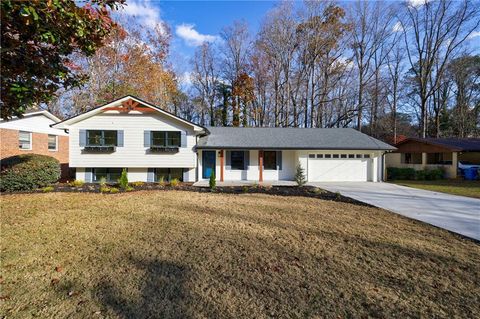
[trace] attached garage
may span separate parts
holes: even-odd
[[[308,153],[307,168],[307,178],[309,182],[350,181],[359,182],[372,181],[373,179],[372,173],[374,168],[373,161],[369,154],[341,154],[319,153]]]

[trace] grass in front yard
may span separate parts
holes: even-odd
[[[457,179],[453,180],[444,180],[426,181],[428,180],[420,181],[404,180],[392,181],[393,183],[405,186],[427,190],[451,194],[476,198],[480,198],[480,181],[469,181]]]
[[[445,231],[376,208],[297,197],[283,197],[259,194],[232,195],[173,191],[158,191],[109,195],[80,193],[55,193],[1,196],[1,215],[1,316],[20,318],[40,317],[111,318],[172,318],[363,317],[475,317],[480,311],[480,245]]]

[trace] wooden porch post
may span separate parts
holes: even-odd
[[[220,181],[223,182],[224,180],[224,150],[220,150]]]
[[[259,168],[259,182],[263,182],[263,151],[261,150],[259,150],[259,158],[258,162]]]

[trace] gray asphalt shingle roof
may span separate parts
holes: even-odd
[[[200,137],[196,148],[203,149],[228,148],[233,149],[307,149],[372,150],[395,150],[396,148],[392,146],[358,131],[350,128],[248,128],[226,127],[209,127],[210,134]]]

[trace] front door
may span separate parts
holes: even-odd
[[[206,179],[210,178],[211,174],[215,172],[216,162],[216,151],[203,151],[202,154],[202,176],[205,180]]]

